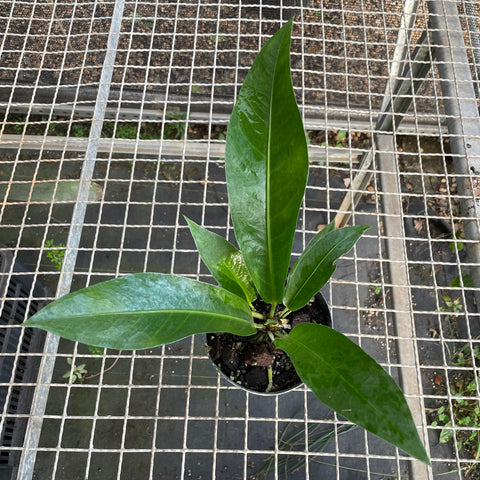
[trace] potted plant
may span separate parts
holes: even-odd
[[[216,286],[179,276],[155,273],[138,273],[100,283],[69,294],[50,304],[24,323],[25,326],[42,328],[66,338],[92,345],[124,350],[143,349],[171,343],[193,334],[219,332],[245,337],[262,335],[290,358],[300,378],[319,399],[342,416],[375,434],[425,463],[429,461],[401,390],[387,372],[350,339],[333,329],[317,323],[301,322],[291,328],[291,312],[300,311],[330,278],[335,269],[334,261],[350,250],[368,226],[349,226],[337,230],[332,222],[314,237],[289,271],[291,252],[299,211],[307,183],[308,169],[307,145],[301,116],[296,103],[290,72],[290,47],[292,24],[290,20],[266,44],[258,55],[242,86],[229,123],[226,145],[225,164],[229,203],[238,249],[222,237],[187,220],[202,259],[220,286]]]

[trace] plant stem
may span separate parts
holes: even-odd
[[[258,319],[265,320],[265,316],[262,314],[258,312],[254,311],[253,310],[252,315],[253,317]]]
[[[108,372],[110,370],[115,366],[118,361],[120,357],[117,357],[111,365],[107,368],[103,370],[103,374],[104,373]],[[91,379],[96,377],[100,375],[102,372],[98,372],[98,373],[88,376],[83,377],[83,380]],[[123,353],[121,352],[121,350],[119,354]]]
[[[277,304],[276,303],[272,303],[271,306],[270,312],[268,316],[269,319],[272,319],[274,316]]]
[[[269,392],[272,390],[273,386],[273,373],[272,368],[270,365],[267,370],[268,380],[268,385],[265,391],[268,392]]]
[[[287,307],[280,313],[280,317],[281,319],[286,317],[287,315],[291,313],[291,312]]]

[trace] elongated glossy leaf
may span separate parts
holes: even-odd
[[[349,226],[334,230],[331,223],[326,231],[322,230],[311,240],[307,247],[297,260],[289,275],[284,296],[284,304],[292,311],[300,309],[324,286],[336,269],[334,262],[342,255],[348,252],[369,226]]]
[[[421,442],[410,411],[402,392],[396,383],[380,365],[357,345],[340,333],[322,325],[303,323],[295,327],[288,336],[275,339],[275,344],[289,355],[301,379],[321,401],[344,417],[394,445],[410,455],[428,464],[429,459]]]
[[[257,330],[252,326],[252,317],[248,304],[239,297],[221,288],[186,278],[173,275],[150,273],[139,273],[97,284],[67,295],[48,305],[22,325],[41,328],[69,339],[92,345],[124,350],[142,349],[170,343],[193,334],[212,332],[228,332],[240,335],[251,335]]]
[[[216,280],[222,287],[239,296],[246,299],[250,303],[257,298],[257,293],[249,273],[245,265],[242,255],[232,244],[222,237],[200,226],[191,220],[185,217],[200,255],[203,261]]]
[[[304,194],[308,172],[307,146],[302,120],[297,106],[291,80],[289,51],[292,26],[291,20],[269,40],[258,55],[242,86],[228,126],[225,156],[227,186],[235,235],[245,262],[260,295],[267,303],[279,303],[282,299],[299,209]]]

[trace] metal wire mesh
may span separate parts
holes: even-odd
[[[21,479],[226,478],[357,478],[480,478],[478,459],[480,429],[478,363],[478,191],[480,127],[478,113],[480,12],[476,2],[458,1],[458,16],[448,9],[452,2],[348,1],[331,0],[289,1],[67,1],[0,1],[0,106],[3,116],[0,132],[1,251],[12,255],[2,273],[2,286],[20,282],[24,288],[13,292],[3,288],[1,339],[14,332],[16,347],[0,353],[9,370],[0,379],[2,406],[0,468]],[[139,271],[176,273],[213,282],[201,263],[183,218],[183,214],[232,240],[223,165],[226,124],[238,90],[260,46],[289,17],[295,16],[292,56],[293,81],[309,138],[310,176],[293,251],[297,256],[321,226],[344,215],[342,200],[357,197],[351,222],[373,226],[350,254],[343,258],[324,293],[331,307],[335,327],[359,343],[402,384],[432,458],[432,468],[423,467],[380,440],[334,415],[304,387],[275,398],[253,395],[223,383],[207,357],[204,338],[187,339],[170,346],[138,352],[96,351],[47,335],[43,351],[29,347],[29,334],[18,325],[37,303],[108,278]],[[394,114],[389,132],[378,122],[389,105]],[[19,319],[5,320],[13,301],[21,311]],[[420,41],[428,53],[422,57],[415,48]],[[34,401],[15,402],[20,392]],[[24,358],[32,360],[31,372],[24,369]],[[15,439],[8,436],[10,426],[17,425]]]

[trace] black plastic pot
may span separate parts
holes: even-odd
[[[296,373],[292,364],[286,353],[275,348],[270,340],[262,342],[258,341],[258,334],[250,337],[242,337],[224,333],[207,333],[206,342],[209,355],[212,362],[225,380],[232,385],[243,389],[249,392],[261,395],[274,395],[288,392],[300,386],[302,382]],[[332,320],[329,308],[322,294],[319,292],[307,305],[297,312],[292,312],[288,317],[293,326],[299,323],[312,322],[332,327]],[[268,362],[272,365],[274,389],[267,392],[268,379],[267,368]]]

